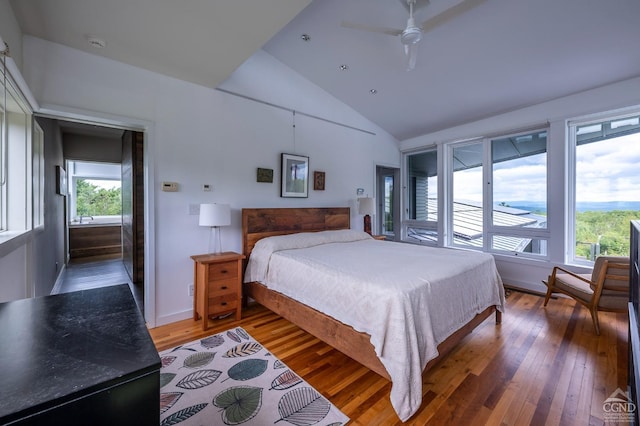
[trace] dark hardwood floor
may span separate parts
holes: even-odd
[[[595,334],[588,310],[569,299],[561,298],[551,300],[546,308],[542,306],[543,297],[511,291],[502,324],[496,326],[491,316],[468,336],[442,361],[423,376],[423,405],[407,425],[611,425],[619,423],[606,420],[603,402],[618,389],[627,390],[628,319],[626,314],[600,312],[601,336]],[[210,330],[202,332],[201,321],[186,320],[151,329],[150,333],[159,351],[235,327],[241,326],[351,418],[350,425],[401,425],[388,401],[391,383],[263,307],[253,304],[243,310],[243,319],[237,322],[231,317],[212,321]],[[125,283],[129,285],[142,308],[141,294],[131,283],[120,259],[103,259],[96,262],[73,262],[66,268],[59,293]]]
[[[553,299],[545,309],[542,297],[511,291],[501,325],[496,325],[493,317],[486,320],[459,344],[449,355],[423,376],[423,404],[418,411],[405,425],[610,425],[619,423],[606,420],[602,404],[618,389],[627,390],[627,346],[628,320],[626,314],[600,313],[601,336],[595,334],[588,310],[566,298]],[[151,329],[150,333],[159,351],[235,327],[241,326],[351,418],[349,425],[400,425],[389,401],[391,383],[263,307],[253,304],[243,310],[243,320],[235,321],[232,317],[212,321],[210,330],[203,332],[201,321],[186,320]]]
[[[57,293],[64,293],[116,285],[125,283],[129,285],[135,300],[142,313],[144,309],[144,299],[142,286],[133,284],[128,275],[123,264],[121,257],[106,256],[104,257],[96,257],[86,258],[82,260],[73,260],[67,265],[63,274],[62,281]]]

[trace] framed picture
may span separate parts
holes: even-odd
[[[60,195],[67,196],[67,178],[65,169],[61,166],[56,166],[56,193]]]
[[[314,171],[314,190],[325,190],[325,172],[319,171]]]
[[[283,153],[281,157],[281,197],[295,197],[304,198],[308,197],[309,163],[309,157]]]
[[[257,182],[273,183],[273,169],[259,168],[257,168]]]

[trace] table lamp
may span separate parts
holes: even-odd
[[[364,214],[364,231],[371,235],[372,231],[371,224],[371,215],[375,215],[375,199],[370,197],[363,197],[358,199],[359,204],[358,208],[359,214]]]
[[[209,252],[216,254],[222,253],[222,248],[220,230],[221,226],[230,226],[230,205],[226,204],[217,204],[200,204],[199,225],[210,227],[209,242]],[[215,236],[211,237],[215,232]],[[214,246],[212,249],[212,242]]]

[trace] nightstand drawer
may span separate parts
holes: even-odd
[[[238,294],[238,280],[235,278],[229,278],[229,279],[209,281],[209,294],[210,298],[215,296],[219,296],[227,294]]]
[[[239,301],[236,294],[229,295],[225,295],[213,297],[209,297],[208,313],[210,316],[225,312],[232,311],[236,310],[238,306]]]
[[[229,261],[227,262],[215,263],[209,265],[209,281],[232,279],[237,279],[238,275],[238,261]]]

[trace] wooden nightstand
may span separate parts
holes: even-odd
[[[236,321],[241,319],[242,281],[242,267],[244,255],[233,252],[225,252],[218,254],[207,254],[190,256],[194,261],[194,320],[203,319],[203,330],[208,330],[208,320],[210,316],[218,316],[235,312]]]

